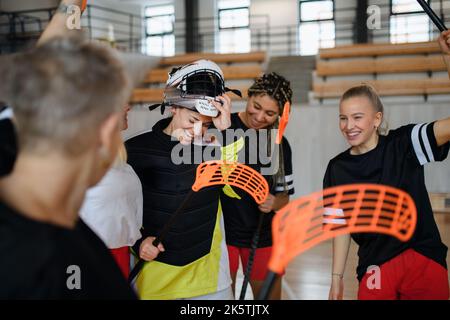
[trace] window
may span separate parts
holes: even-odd
[[[250,0],[218,0],[219,16],[219,35],[217,51],[221,53],[249,52],[251,49],[251,40],[249,10]]]
[[[334,47],[335,43],[335,33],[334,10],[334,1],[330,0],[325,0],[323,1],[300,1],[299,6],[300,13],[299,32],[299,51],[301,55],[312,55],[317,54],[319,48],[325,48]]]
[[[430,41],[430,25],[428,16],[423,11],[423,10],[416,0],[391,0],[390,32],[390,39],[391,43],[400,43],[411,42]]]
[[[145,50],[147,54],[159,56],[170,56],[174,55],[175,51],[174,22],[175,18],[173,5],[165,5],[161,6],[150,6],[145,8],[145,23],[146,37]]]

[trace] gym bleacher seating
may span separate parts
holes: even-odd
[[[314,97],[318,99],[338,98],[350,87],[364,83],[372,85],[378,92],[382,96],[428,95],[435,94],[450,94],[450,82],[447,75],[437,75],[432,73],[445,72],[446,68],[438,44],[434,42],[428,42],[397,44],[360,44],[319,50],[313,86]]]

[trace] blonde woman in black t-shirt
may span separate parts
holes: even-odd
[[[444,160],[448,155],[450,144],[450,118],[422,124],[410,124],[391,131],[386,135],[380,134],[383,117],[383,106],[377,94],[371,87],[363,85],[347,90],[341,99],[339,120],[340,130],[351,147],[337,156],[329,162],[324,178],[324,188],[351,183],[374,183],[392,186],[406,191],[413,197],[418,211],[418,219],[414,236],[406,243],[386,235],[361,233],[351,235],[359,247],[358,255],[359,259],[357,274],[359,282],[358,299],[449,299],[449,288],[446,261],[447,248],[442,242],[434,218],[424,179],[424,164]],[[342,235],[333,240],[333,250],[332,282],[328,299],[343,299],[343,276],[350,243],[350,235]],[[450,71],[450,49],[449,32],[444,32],[439,41],[444,52],[447,65]]]

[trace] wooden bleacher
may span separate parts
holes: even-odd
[[[353,63],[342,63],[342,61],[321,61],[318,63],[316,72],[318,76],[350,75],[355,74],[376,74],[391,73],[426,72],[443,71],[447,69],[443,59],[440,55],[432,55],[434,56],[412,57],[401,57],[377,59],[373,58],[355,59]]]
[[[437,213],[450,213],[450,193],[430,193],[429,195],[432,207],[434,212]]]
[[[413,79],[391,80],[371,80],[363,81],[359,80],[347,81],[336,81],[313,83],[313,90],[316,96],[320,98],[334,98],[339,97],[348,89],[363,83],[373,86],[381,96],[388,96],[419,95],[442,94],[450,93],[450,81],[446,78],[432,78],[428,79]]]
[[[161,65],[164,66],[179,65],[183,65],[199,59],[206,59],[211,60],[219,64],[230,64],[246,62],[250,62],[263,63],[266,58],[265,52],[261,51],[254,51],[256,52],[242,53],[225,54],[211,53],[192,53],[170,57],[166,57],[161,60]]]
[[[380,95],[385,96],[421,95],[440,94],[450,94],[450,81],[447,76],[432,76],[433,72],[446,71],[446,67],[437,42],[423,42],[421,43],[391,44],[362,44],[320,50],[317,60],[313,89],[314,95],[316,99],[339,98],[348,88],[364,83],[374,86]],[[422,77],[400,78],[396,79],[395,75],[400,74],[420,73],[424,73]],[[350,78],[357,75],[367,75],[366,79],[354,80]],[[378,79],[378,75],[390,75],[388,79]]]
[[[167,80],[169,71],[174,67],[186,64],[199,59],[208,59],[213,61],[220,65],[224,74],[225,79],[227,86],[232,87],[227,82],[235,80],[243,81],[248,80],[248,85],[234,85],[233,88],[240,90],[245,98],[248,87],[254,80],[263,74],[263,66],[266,56],[264,52],[252,52],[248,53],[226,54],[202,53],[194,53],[162,58],[158,67],[149,71],[141,87],[134,90],[130,103],[140,103],[159,102],[163,100],[164,85]],[[235,94],[228,94],[233,99],[240,99]]]
[[[359,44],[342,46],[326,49],[321,49],[319,53],[321,59],[344,58],[365,57],[370,56],[374,57],[378,56],[395,55],[424,54],[439,53],[440,51],[439,45],[434,41],[430,42],[405,43],[399,44]]]
[[[262,69],[260,65],[253,65],[245,66],[234,65],[230,66],[225,66],[221,67],[224,74],[225,79],[230,80],[250,79],[254,79],[258,77],[262,74]],[[146,83],[162,83],[167,81],[168,75],[172,68],[170,67],[168,68],[159,68],[151,70],[144,81]]]

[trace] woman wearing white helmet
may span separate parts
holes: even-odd
[[[150,106],[150,111],[160,106],[162,114],[166,106],[172,107],[171,111],[174,116],[171,123],[165,130],[166,133],[176,138],[183,144],[190,144],[193,140],[195,135],[203,135],[208,127],[213,123],[217,129],[222,130],[229,128],[231,122],[230,118],[231,102],[225,91],[231,91],[239,95],[240,91],[227,89],[224,84],[224,79],[222,71],[217,64],[209,60],[199,60],[178,68],[174,68],[170,73],[166,85],[163,103]],[[202,122],[202,131],[194,132],[198,125],[194,127],[194,122]]]
[[[195,174],[198,163],[194,161],[181,163],[172,157],[174,147],[182,143],[182,154],[190,156],[203,151],[202,146],[193,144],[196,137],[201,137],[212,124],[219,130],[226,130],[230,125],[230,115],[231,105],[230,98],[224,94],[228,89],[224,86],[223,75],[219,67],[211,61],[200,60],[171,71],[167,83],[162,104],[151,106],[150,109],[171,107],[172,117],[158,121],[150,131],[127,140],[128,161],[140,178],[143,188],[144,202],[142,239],[133,247],[140,258],[149,261],[155,254],[159,254],[155,260],[145,263],[136,280],[136,286],[141,299],[232,299],[231,282],[226,245],[224,235],[222,214],[219,202],[220,188],[207,188],[196,193],[167,235],[162,243],[165,249],[162,253],[152,242],[186,196],[195,180]]]

